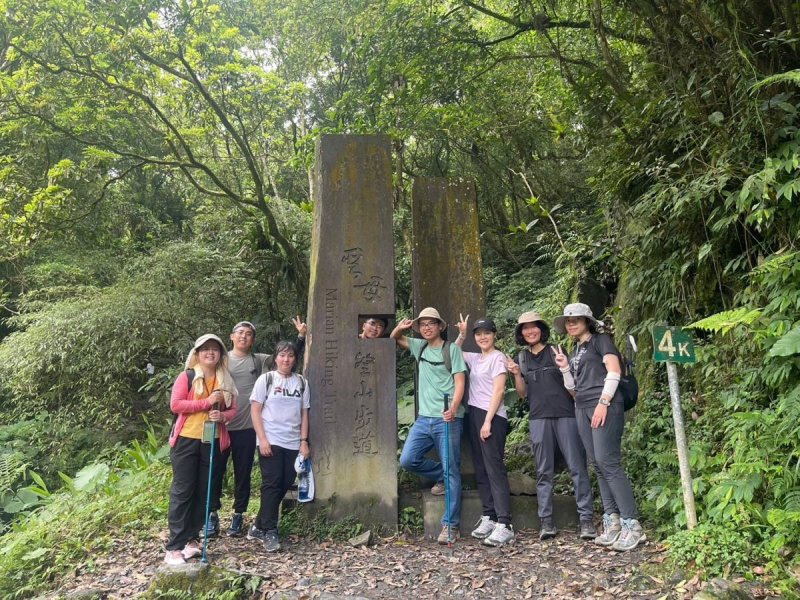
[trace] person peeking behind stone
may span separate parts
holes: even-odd
[[[562,375],[556,363],[556,356],[562,352],[560,348],[548,343],[551,329],[538,313],[531,311],[519,315],[515,333],[516,343],[524,348],[515,360],[508,358],[508,370],[512,374],[518,396],[522,399],[527,399],[529,407],[529,432],[537,473],[537,502],[540,521],[540,540],[551,539],[558,533],[553,520],[553,493],[557,451],[561,451],[573,482],[580,523],[580,539],[592,540],[597,536],[593,518],[593,499],[584,448],[578,433],[574,400],[565,387]]]
[[[221,463],[220,451],[229,448],[230,438],[226,426],[237,413],[237,391],[227,368],[227,352],[221,339],[214,334],[206,334],[197,339],[186,360],[185,369],[177,378],[172,389],[170,409],[177,416],[169,438],[170,455],[173,477],[170,491],[168,516],[169,534],[164,562],[170,565],[178,565],[202,554],[202,548],[198,541],[200,530],[205,523],[208,483],[211,464],[211,452],[214,452],[214,468]],[[210,439],[211,431],[215,432],[214,439]]]
[[[376,339],[382,337],[389,322],[385,318],[379,317],[369,317],[363,322],[361,332],[358,337],[361,339]]]
[[[511,520],[510,488],[504,459],[505,445],[509,427],[504,400],[507,375],[506,356],[496,348],[497,328],[492,319],[482,318],[475,321],[472,328],[472,333],[480,352],[463,352],[465,362],[469,368],[469,413],[467,421],[468,434],[472,451],[477,486],[482,505],[482,516],[471,533],[472,537],[483,540],[484,545],[496,547],[514,543],[515,535]],[[460,347],[466,337],[469,314],[466,318],[460,315],[457,325],[460,334],[454,343]]]
[[[444,494],[449,497],[441,521],[443,528],[437,539],[440,544],[447,544],[458,539],[461,502],[460,443],[463,427],[464,408],[461,404],[464,392],[466,367],[461,350],[457,345],[445,341],[443,335],[447,325],[435,308],[428,307],[422,310],[416,319],[402,319],[389,335],[400,347],[410,351],[417,362],[419,414],[409,432],[401,453],[399,466],[437,483],[431,491],[438,495]],[[410,338],[403,334],[411,327],[421,335],[422,339]],[[426,454],[435,447],[440,461],[427,458]],[[449,396],[449,407],[445,412],[443,402],[444,395]],[[446,492],[444,486],[445,470],[449,475]],[[447,470],[443,465],[445,456],[449,457]],[[447,429],[449,438],[444,434]]]
[[[234,473],[234,488],[233,515],[227,532],[227,536],[241,536],[245,531],[244,515],[248,508],[251,492],[251,478],[256,448],[256,434],[252,424],[250,407],[247,401],[238,402],[237,414],[227,426],[231,441],[230,448],[222,453],[222,459],[215,470],[212,485],[211,512],[209,516],[209,538],[219,535],[220,523],[218,512],[222,505],[221,500],[223,484],[229,457],[232,461]],[[274,359],[272,355],[252,352],[256,337],[256,326],[248,321],[241,321],[234,326],[230,335],[232,348],[227,358],[229,371],[241,398],[248,399],[256,381],[261,374],[269,372],[274,366]],[[298,353],[298,363],[302,361],[307,331],[307,324],[297,315],[292,321],[298,335],[295,345]]]
[[[593,317],[590,307],[582,303],[566,305],[563,315],[554,320],[553,329],[560,334],[566,333],[578,343],[569,358],[561,352],[556,353],[555,361],[563,376],[564,385],[575,398],[575,410],[578,430],[589,461],[595,466],[604,510],[602,534],[595,538],[595,543],[619,551],[632,550],[647,539],[638,518],[638,513],[631,484],[622,466],[621,443],[624,425],[624,405],[618,388],[621,378],[621,366],[618,353],[610,336],[599,331],[603,324]]]

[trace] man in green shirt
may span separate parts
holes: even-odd
[[[443,527],[437,542],[444,544],[457,539],[461,504],[460,444],[462,434],[464,409],[461,405],[464,391],[466,367],[461,350],[457,345],[444,342],[442,334],[448,326],[435,308],[424,308],[416,319],[402,319],[389,336],[400,346],[410,351],[418,363],[418,388],[419,414],[409,433],[400,457],[401,467],[435,482],[443,481],[445,470],[442,463],[425,457],[432,448],[436,448],[440,458],[449,457],[449,478],[446,483],[449,493],[449,500],[441,520]],[[421,334],[422,339],[409,338],[403,333],[412,327]],[[449,409],[444,411],[443,398],[445,394],[450,397]],[[449,445],[445,435],[445,421],[449,430]],[[442,355],[446,348],[449,354],[449,360]]]

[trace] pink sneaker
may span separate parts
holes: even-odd
[[[186,545],[181,552],[183,558],[186,560],[202,555],[202,548],[197,541],[189,541]]]
[[[176,566],[186,564],[182,551],[176,550],[172,551],[166,551],[164,562],[168,565]]]

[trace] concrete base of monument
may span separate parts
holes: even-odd
[[[529,528],[538,529],[541,523],[537,513],[537,496],[521,495],[511,495],[511,508],[513,525],[516,530]],[[576,534],[579,522],[574,496],[555,495],[553,499],[553,519],[558,529],[565,535]],[[426,490],[422,495],[422,509],[425,537],[432,540],[437,538],[441,530],[441,519],[444,508],[444,496],[435,496]],[[462,500],[460,532],[462,537],[468,537],[471,531],[482,515],[482,505],[477,490],[463,490]]]

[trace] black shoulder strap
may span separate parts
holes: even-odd
[[[451,342],[444,340],[442,348],[442,355],[443,363],[449,373],[452,375],[452,358],[450,354],[450,348]],[[423,353],[428,346],[428,342],[424,342],[420,350],[419,356],[416,362],[417,377],[419,372],[419,365],[423,358]]]
[[[274,372],[270,371],[266,373],[266,386],[265,401],[267,400],[266,399],[269,395],[273,382],[273,373]]]
[[[451,356],[450,351],[451,342],[446,341],[443,343],[442,350],[443,361],[448,373],[452,374],[452,360]]]
[[[186,373],[188,385],[189,390],[192,387],[193,381],[195,377],[195,373],[194,369],[186,369],[185,373]]]

